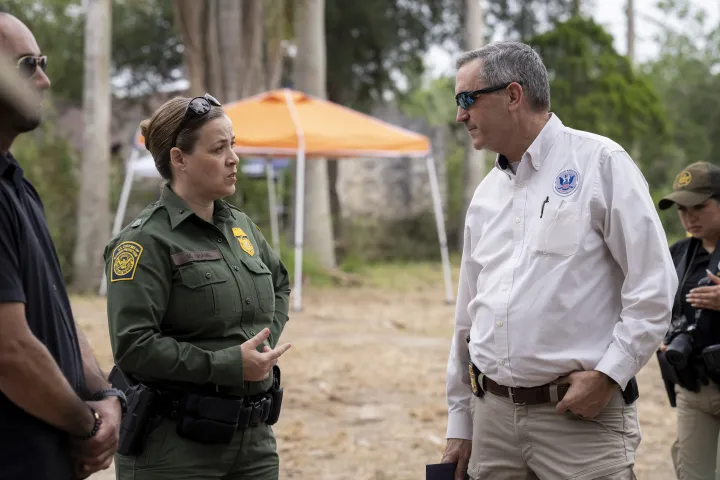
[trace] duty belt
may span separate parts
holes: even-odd
[[[500,385],[480,372],[473,364],[469,363],[469,370],[473,394],[478,397],[482,397],[486,391],[503,398],[507,398],[513,403],[517,405],[538,405],[552,403],[558,403],[565,395],[569,389],[569,385],[563,384],[550,384],[534,387],[508,387]]]
[[[194,415],[199,415],[205,418],[227,421],[237,418],[237,428],[242,429],[259,425],[267,421],[272,411],[273,403],[272,396],[268,394],[263,394],[250,397],[219,397],[203,396],[196,394],[178,394],[174,392],[161,392],[157,407],[158,413],[175,420],[192,409]]]

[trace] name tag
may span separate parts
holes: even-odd
[[[221,253],[216,250],[211,250],[209,251],[182,252],[171,255],[174,265],[179,266],[191,262],[196,261],[217,260],[223,258]]]

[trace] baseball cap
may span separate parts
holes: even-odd
[[[674,203],[684,207],[691,207],[702,203],[715,195],[720,195],[720,167],[707,162],[697,162],[688,166],[676,176],[673,185],[673,192],[661,199],[657,206],[662,210],[670,208]]]

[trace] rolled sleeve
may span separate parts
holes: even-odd
[[[472,322],[467,308],[473,295],[471,288],[476,284],[468,279],[467,263],[469,259],[469,233],[466,228],[459,276],[458,293],[455,316],[455,327],[447,367],[446,387],[448,411],[448,422],[446,434],[446,438],[452,438],[472,440],[472,420],[471,407],[472,393],[468,368],[470,361],[470,356],[466,339],[470,332]]]
[[[624,389],[629,381],[649,360],[655,352],[670,324],[672,307],[678,281],[668,246],[665,233],[651,198],[646,181],[638,168],[626,152],[618,151],[608,154],[600,164],[600,170],[596,186],[599,202],[605,214],[603,233],[607,247],[622,270],[624,277],[621,292],[622,307],[619,320],[615,325],[612,341],[596,368],[613,379]]]
[[[172,270],[169,254],[161,244],[151,236],[139,230],[132,230],[106,249],[105,255],[107,282],[107,310],[111,344],[115,361],[121,370],[148,379],[185,382],[200,384],[210,383],[223,386],[243,386],[242,352],[240,346],[233,346],[219,351],[209,351],[187,342],[163,335],[160,326],[167,308],[172,280]],[[143,248],[137,260],[131,280],[113,281],[113,249],[118,248],[125,242],[133,242]]]

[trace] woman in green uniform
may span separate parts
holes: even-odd
[[[222,199],[235,192],[238,158],[233,150],[233,126],[215,98],[207,95],[195,98],[172,98],[140,125],[145,143],[166,183],[159,200],[151,204],[107,245],[104,256],[107,276],[107,306],[110,337],[116,368],[129,380],[153,392],[150,418],[135,426],[125,418],[124,428],[147,428],[142,447],[115,458],[118,480],[243,479],[263,480],[278,479],[279,462],[272,426],[279,412],[277,360],[291,345],[276,346],[288,318],[290,285],[287,270],[255,224],[243,212]]]

